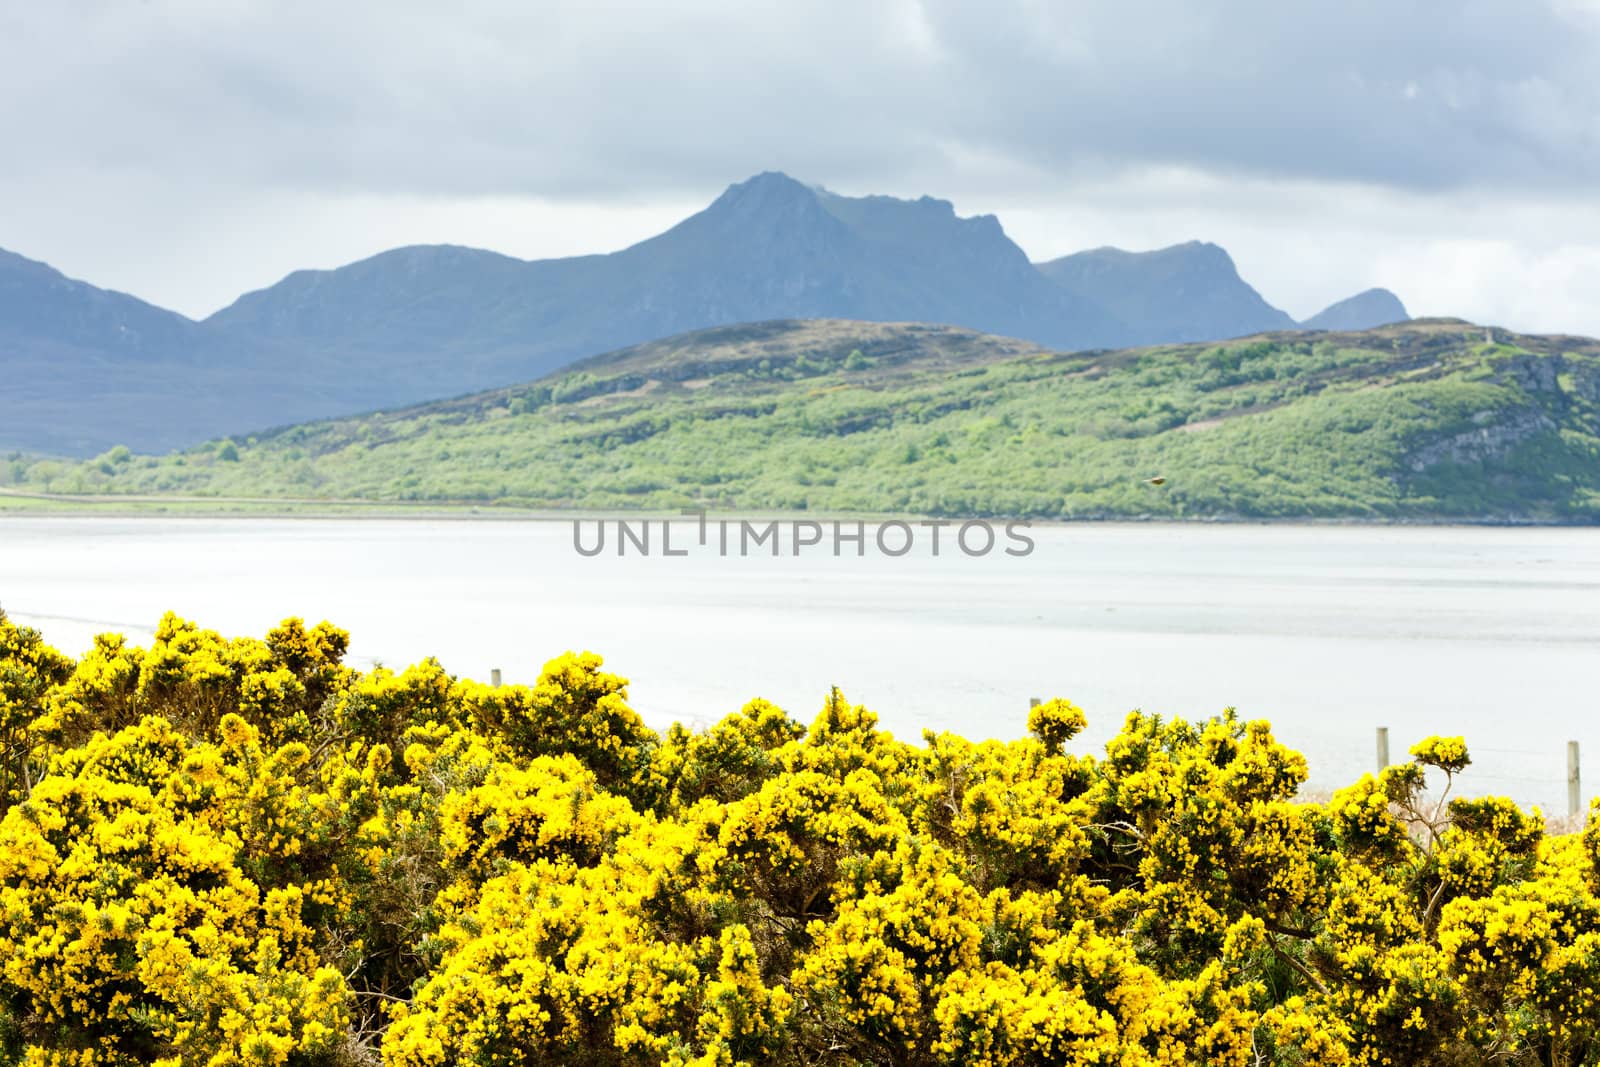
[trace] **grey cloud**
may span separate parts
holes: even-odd
[[[952,4],[940,36],[965,43],[961,54],[981,104],[966,115],[965,134],[1058,165],[1172,164],[1231,174],[1360,181],[1413,189],[1508,184],[1568,187],[1600,177],[1600,97],[1590,73],[1600,55],[1600,21],[1538,5],[1356,2],[1336,4],[1145,4],[1054,7],[1056,18],[989,19]],[[1013,70],[1014,76],[983,80],[984,70]],[[1032,61],[1005,61],[1032,48]]]
[[[183,183],[347,192],[639,196],[707,189],[771,166],[845,187],[958,189],[969,182],[1049,182],[1140,167],[1179,166],[1222,175],[1364,182],[1401,189],[1543,189],[1564,196],[1600,180],[1600,14],[1571,3],[1447,3],[1353,0],[1337,4],[1060,3],[831,0],[817,3],[470,3],[151,0],[147,3],[66,3],[15,6],[0,24],[0,87],[13,102],[0,117],[13,171],[37,180],[56,172],[144,173]]]

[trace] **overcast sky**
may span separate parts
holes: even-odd
[[[1237,2],[1070,3],[1065,0],[582,0],[349,0],[0,0],[0,246],[198,317],[299,267],[331,267],[407,242],[459,242],[530,258],[617,249],[659,231],[752,173],[774,168],[845,194],[940,195],[964,214],[992,213],[1035,260],[1106,243],[1140,250],[1197,238],[1222,243],[1264,297],[1300,318],[1368,285],[1393,288],[1416,314],[1450,314],[1536,331],[1600,332],[1600,0]]]

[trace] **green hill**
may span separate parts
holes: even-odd
[[[1328,517],[1494,521],[1593,521],[1600,517],[1600,341],[1491,332],[1456,320],[1423,320],[1354,333],[1275,333],[1224,343],[1065,354],[955,328],[837,321],[786,321],[704,330],[590,359],[537,382],[397,411],[302,425],[157,458],[112,452],[84,464],[14,460],[0,474],[14,486],[46,492],[493,504],[544,507],[665,509],[700,503],[726,508],[1059,517]]]

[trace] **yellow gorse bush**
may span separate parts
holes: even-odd
[[[1231,712],[1195,725],[1134,713],[1100,756],[1067,750],[1086,722],[1081,708],[1057,699],[1031,709],[1028,737],[1008,742],[929,734],[913,745],[879,730],[875,714],[832,691],[809,728],[759,698],[706,730],[649,730],[597,655],[567,654],[549,662],[534,686],[488,686],[455,678],[437,661],[361,673],[343,666],[347,635],[290,619],[262,639],[228,638],[168,615],[147,649],[106,634],[76,663],[0,616],[0,1060],[34,1065],[616,1065],[1239,1065],[1572,1065],[1600,1062],[1600,830],[1548,838],[1541,819],[1500,798],[1434,800],[1427,775],[1447,784],[1470,763],[1461,738],[1428,738],[1401,763],[1314,804],[1297,799],[1307,762]]]

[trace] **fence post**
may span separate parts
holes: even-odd
[[[494,667],[491,671],[491,684],[496,687],[502,686],[502,676],[501,669]]]
[[[1387,727],[1378,727],[1376,731],[1376,745],[1378,769],[1380,773],[1390,765],[1389,756],[1389,732]]]
[[[1567,743],[1567,775],[1569,816],[1578,817],[1581,809],[1581,790],[1579,748],[1579,743],[1573,739]]]

